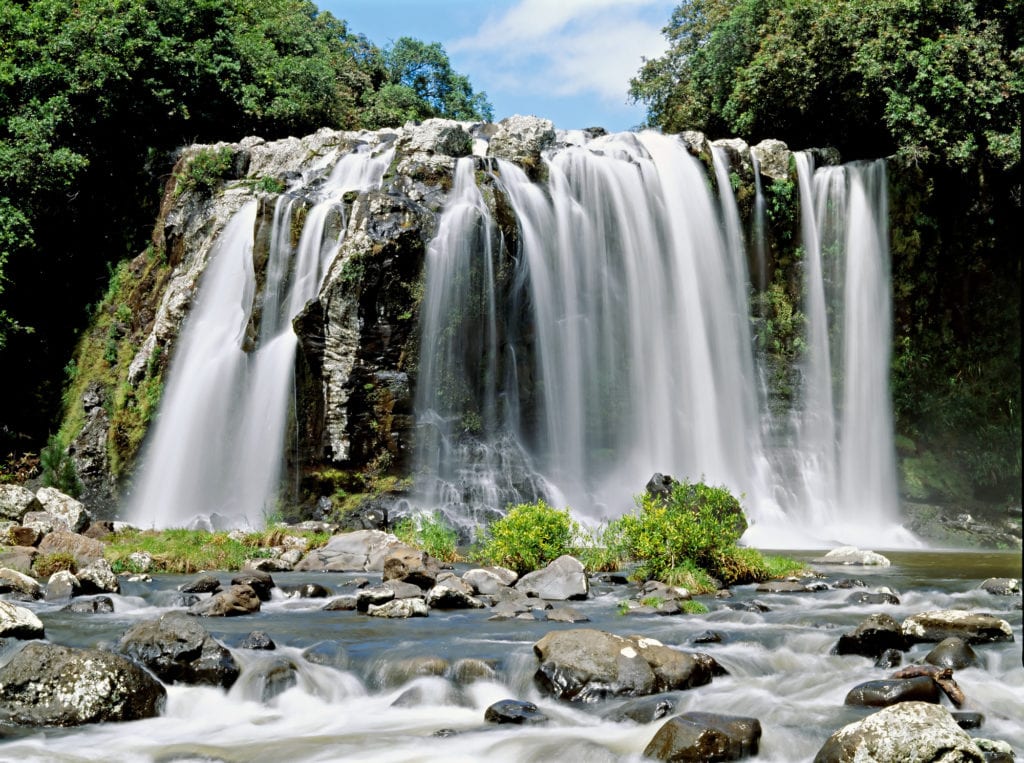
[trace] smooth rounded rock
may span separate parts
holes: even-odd
[[[761,735],[760,721],[752,718],[697,712],[688,712],[671,719],[660,727],[644,751],[644,757],[665,761],[732,761],[757,754]]]
[[[903,679],[882,679],[865,682],[856,686],[848,692],[843,704],[873,707],[885,707],[907,701],[925,702],[938,704],[942,700],[939,685],[927,675]]]
[[[542,569],[531,572],[521,577],[515,584],[515,589],[530,596],[550,600],[578,600],[588,598],[590,590],[589,580],[583,564],[572,556],[564,555],[559,557]]]
[[[510,699],[505,699],[492,704],[485,711],[484,720],[489,723],[502,724],[531,725],[547,723],[549,718],[538,709],[535,704],[525,701]]]
[[[39,599],[43,597],[43,588],[35,579],[19,571],[8,568],[0,568],[0,594],[12,592],[20,593],[32,599]]]
[[[966,641],[958,637],[949,637],[938,643],[923,659],[926,663],[940,667],[945,667],[957,670],[969,667],[980,666],[980,660],[977,654]]]
[[[13,604],[7,601],[0,600],[0,638],[29,639],[44,638],[44,626],[40,619],[30,610]]]

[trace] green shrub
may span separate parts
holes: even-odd
[[[57,552],[51,554],[39,556],[35,560],[32,566],[33,572],[41,579],[47,579],[53,574],[59,571],[67,571],[73,573],[77,572],[77,562],[74,556],[65,552]]]
[[[42,479],[45,486],[53,487],[68,495],[77,498],[81,493],[81,486],[73,460],[69,454],[66,445],[58,435],[50,435],[46,446],[40,453],[40,467],[42,471]]]
[[[191,191],[196,191],[202,194],[209,195],[225,177],[232,166],[234,158],[232,151],[228,146],[217,148],[204,148],[199,150],[176,177],[177,181],[176,195]]]
[[[666,582],[682,573],[693,573],[692,566],[716,575],[719,560],[732,550],[746,526],[738,500],[724,488],[708,486],[702,483],[674,483],[667,499],[646,494],[637,497],[637,511],[626,515],[613,523],[620,536],[623,550],[627,557],[639,562],[638,577]]]
[[[680,603],[680,607],[684,613],[694,615],[709,613],[709,609],[701,602],[693,600],[687,600]]]
[[[490,524],[485,530],[481,547],[474,553],[474,559],[483,563],[504,566],[522,574],[541,568],[555,559],[570,552],[579,533],[579,525],[570,517],[568,509],[558,510],[540,500],[534,503],[512,506],[506,516]]]
[[[447,524],[439,513],[435,513],[403,518],[394,525],[392,531],[402,542],[425,551],[431,556],[443,562],[452,563],[460,559],[456,546],[458,538],[456,531]]]

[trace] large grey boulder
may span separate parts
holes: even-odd
[[[980,658],[967,642],[957,637],[951,637],[942,640],[925,656],[924,662],[935,666],[957,670],[981,665]]]
[[[938,704],[941,700],[941,692],[938,684],[929,676],[918,676],[904,679],[882,679],[869,681],[859,684],[849,691],[844,701],[846,705],[877,707],[884,707],[907,701],[927,702]]]
[[[173,611],[164,614],[158,618],[137,623],[123,634],[117,646],[117,651],[144,665],[162,680],[168,683],[202,684],[229,688],[238,678],[240,669],[228,649],[215,640],[196,620],[181,612]]]
[[[644,757],[665,761],[732,761],[757,754],[762,732],[760,722],[754,718],[699,712],[688,712],[671,719],[661,726],[644,751]]]
[[[430,608],[439,609],[482,609],[487,606],[483,601],[458,588],[444,584],[437,584],[427,592],[425,599],[426,603]]]
[[[65,531],[58,530],[48,534],[43,538],[38,547],[39,553],[43,555],[62,553],[71,555],[75,560],[78,567],[82,568],[103,557],[105,547],[103,543],[83,535]]]
[[[685,653],[665,646],[658,641],[637,636],[624,637],[592,629],[575,629],[550,632],[533,645],[540,664],[533,678],[541,689],[557,698],[581,702],[592,702],[612,696],[641,696],[660,692],[690,688],[708,683],[722,670],[713,659],[706,655]]]
[[[199,601],[188,608],[187,613],[191,615],[206,617],[228,617],[252,614],[260,610],[260,599],[251,586],[247,585],[232,585],[225,590],[214,594],[210,598]]]
[[[489,140],[487,152],[488,156],[507,160],[521,165],[530,173],[539,169],[541,162],[541,152],[554,144],[556,135],[553,123],[549,120],[532,116],[514,115],[501,120],[495,133]]]
[[[776,180],[786,180],[789,176],[789,165],[791,153],[784,142],[774,139],[766,139],[751,148],[751,152],[759,164],[761,174]]]
[[[938,705],[920,702],[903,702],[875,713],[860,721],[850,724],[835,732],[825,743],[814,758],[814,763],[883,763],[899,761],[909,763],[983,763],[985,757],[966,732],[960,728],[947,710]]]
[[[33,578],[21,572],[4,567],[0,569],[0,594],[14,592],[32,599],[38,599],[43,597],[42,586]]]
[[[979,587],[991,594],[996,595],[1008,596],[1021,592],[1020,580],[1012,578],[989,578],[982,582]]]
[[[469,570],[462,575],[462,580],[471,586],[476,594],[493,594],[517,582],[518,576],[514,571],[498,567],[486,567],[484,568],[476,568]]]
[[[0,671],[0,719],[10,723],[34,726],[75,726],[88,723],[135,720],[157,716],[162,711],[167,693],[162,684],[148,672],[124,657],[96,649],[76,649],[32,641],[20,651]]]
[[[76,577],[80,584],[82,594],[107,593],[120,593],[119,582],[110,565],[105,559],[98,559],[82,568],[76,573]]]
[[[82,503],[52,487],[42,487],[36,493],[36,497],[42,506],[43,510],[57,518],[70,532],[81,533],[88,527],[91,517]]]
[[[551,600],[576,600],[588,598],[590,590],[589,580],[583,564],[572,556],[564,555],[553,561],[543,569],[526,574],[516,582],[515,588],[529,596]]]
[[[382,575],[383,581],[398,581],[415,585],[424,590],[429,590],[434,586],[441,571],[439,563],[426,552],[422,550],[403,545],[391,549],[387,554],[384,560]]]
[[[74,574],[66,570],[59,570],[51,575],[46,586],[45,599],[48,601],[65,601],[81,593],[81,585],[77,578]]]
[[[0,638],[31,639],[44,638],[44,627],[39,618],[29,609],[17,606],[7,601],[0,600]]]
[[[42,511],[43,509],[36,496],[27,488],[18,485],[0,484],[0,520],[6,520],[21,523],[26,513],[34,511]]]
[[[457,121],[447,119],[434,118],[425,120],[418,125],[407,125],[395,143],[396,149],[401,152],[413,153],[441,154],[452,157],[461,157],[472,153],[472,138]]]
[[[398,618],[425,617],[429,615],[429,610],[423,599],[415,598],[406,598],[404,599],[395,599],[380,605],[369,605],[367,612],[370,616],[385,618]]]
[[[1007,621],[988,614],[957,610],[936,610],[916,614],[905,619],[902,624],[902,629],[906,637],[913,642],[939,642],[950,637],[958,637],[970,644],[995,642],[1014,641],[1012,628]]]
[[[393,548],[403,545],[395,535],[376,530],[362,530],[332,536],[326,545],[310,552],[295,566],[295,571],[329,571],[333,572],[354,571],[382,571],[387,553]]]

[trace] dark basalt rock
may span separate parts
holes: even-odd
[[[286,587],[282,589],[285,594],[291,597],[304,598],[328,598],[333,594],[329,589],[322,585],[314,583],[308,583],[303,585]]]
[[[239,648],[254,650],[276,650],[276,644],[264,631],[253,631],[244,638],[239,644]]]
[[[932,677],[920,676],[906,679],[884,679],[869,681],[855,686],[846,696],[843,704],[873,707],[887,707],[902,702],[913,701],[937,704],[941,702],[941,690]]]
[[[660,728],[644,751],[645,757],[666,761],[732,761],[757,754],[761,735],[760,721],[752,718],[696,712],[688,712],[671,719]]]
[[[166,691],[162,684],[148,672],[124,657],[97,649],[76,649],[40,642],[31,642],[20,651],[0,670],[0,721],[32,726],[76,726],[82,724],[143,719],[159,715],[165,703]]]
[[[905,651],[910,647],[899,623],[889,615],[884,613],[872,615],[860,623],[853,633],[841,636],[834,650],[835,654],[841,655],[854,654],[878,659],[881,654],[890,649]]]
[[[641,724],[650,723],[665,717],[674,711],[677,703],[674,697],[662,695],[655,695],[631,700],[621,705],[608,715],[609,719],[616,722],[632,721]]]
[[[232,578],[231,581],[232,586],[248,586],[255,592],[261,602],[265,602],[271,600],[271,591],[275,586],[272,576],[268,573],[260,570],[250,569],[242,572]]]
[[[951,715],[959,727],[966,730],[976,729],[982,727],[985,719],[983,713],[955,711]]]
[[[221,590],[221,585],[219,581],[215,576],[208,574],[203,574],[189,582],[180,586],[179,590],[184,593],[192,593],[196,594],[205,593],[214,593]]]
[[[898,667],[902,664],[902,653],[900,650],[891,648],[884,651],[876,660],[874,665],[878,668],[887,669]]]
[[[117,646],[117,651],[144,665],[162,680],[169,683],[203,684],[229,688],[238,678],[240,670],[230,652],[216,641],[197,621],[182,612],[169,612],[156,619],[137,623],[125,632]]]
[[[690,643],[695,644],[719,644],[725,642],[725,637],[722,633],[715,631],[705,631],[691,638]]]
[[[486,709],[484,718],[487,723],[503,724],[532,725],[546,723],[549,719],[533,703],[511,699],[497,701]]]
[[[870,604],[874,605],[883,604],[900,605],[900,600],[896,595],[888,592],[879,592],[873,593],[862,591],[852,593],[846,600],[849,604]]]
[[[957,637],[951,637],[945,639],[935,646],[923,659],[926,663],[940,667],[946,667],[956,670],[980,665],[980,660],[977,654],[966,641]]]
[[[114,612],[114,606],[113,602],[109,597],[103,596],[93,598],[75,601],[63,607],[61,611],[71,612],[81,614],[108,614]]]

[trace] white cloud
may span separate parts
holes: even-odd
[[[663,0],[521,0],[501,15],[489,17],[475,35],[447,42],[446,48],[451,52],[473,60],[474,79],[512,92],[543,93],[560,96],[593,94],[610,103],[624,103],[629,80],[637,73],[643,59],[661,55],[668,46],[660,31],[668,19],[675,2]]]

